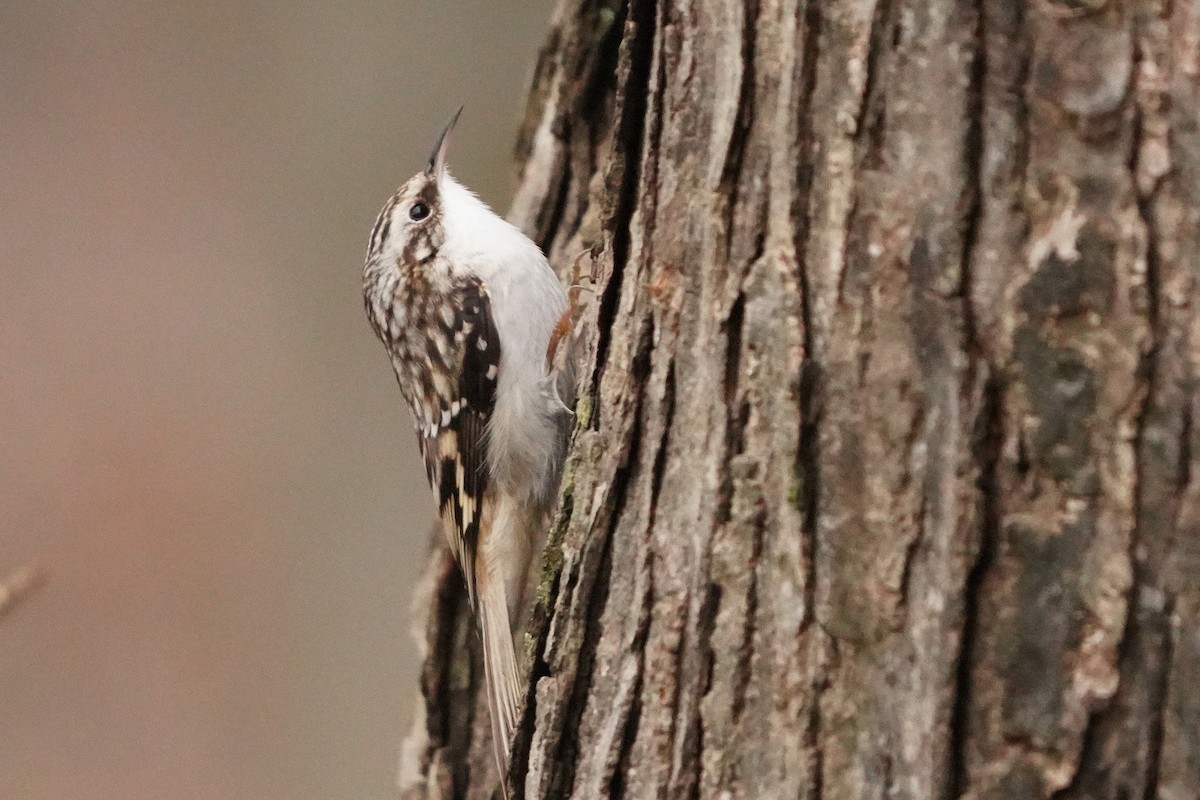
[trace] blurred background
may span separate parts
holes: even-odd
[[[411,427],[386,359],[361,310],[360,283],[364,244],[379,209],[395,187],[419,168],[449,112],[466,103],[450,156],[457,175],[500,210],[506,209],[514,175],[511,152],[529,70],[549,22],[552,2],[131,2],[0,3],[0,577],[31,561],[45,568],[49,582],[0,622],[0,799],[167,798],[392,798],[399,744],[411,725],[418,666],[408,609],[433,514]]]

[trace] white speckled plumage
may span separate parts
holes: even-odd
[[[567,306],[566,293],[538,246],[450,176],[443,163],[451,119],[426,170],[409,179],[385,205],[372,232],[364,272],[364,300],[369,319],[387,349],[402,392],[413,413],[430,483],[437,494],[447,539],[463,573],[481,631],[495,750],[501,773],[507,768],[509,741],[524,690],[512,640],[511,616],[520,610],[527,569],[548,517],[559,479],[570,418],[547,375],[546,353],[554,329]]]

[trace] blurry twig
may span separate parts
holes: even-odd
[[[0,582],[0,620],[5,616],[45,582],[46,576],[44,572],[35,565],[29,564],[17,570]]]

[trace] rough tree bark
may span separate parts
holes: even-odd
[[[524,798],[1200,798],[1200,394],[1200,4],[1194,0],[857,0],[642,1],[563,0],[540,58],[518,148],[523,178],[511,213],[561,266],[591,247],[598,291],[581,324],[583,375],[578,427],[527,642],[534,669],[510,783]],[[453,568],[439,555],[426,585],[424,704],[401,771],[405,797],[489,797],[493,781],[472,625]]]

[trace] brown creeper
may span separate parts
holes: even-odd
[[[461,569],[481,633],[494,748],[502,775],[508,766],[509,742],[524,691],[510,624],[522,606],[527,569],[551,507],[561,471],[568,422],[545,359],[551,335],[567,305],[565,292],[538,246],[453,179],[445,168],[446,149],[461,106],[439,137],[425,170],[408,180],[385,205],[371,233],[364,272],[364,299],[369,320],[387,349],[403,395],[413,414],[430,485],[436,491],[445,535]]]

